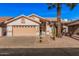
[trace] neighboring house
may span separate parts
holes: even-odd
[[[68,25],[66,25],[70,22],[62,19],[61,20],[61,26],[60,30],[61,28],[61,34],[64,30],[67,34],[68,30]],[[57,27],[58,26],[57,23],[57,18],[46,18],[49,20],[49,24],[55,23],[53,24],[55,24],[56,30],[58,30]],[[50,29],[49,25],[48,27],[49,29],[48,34],[50,30]]]
[[[0,36],[2,36],[2,27],[0,25]],[[0,24],[1,24],[1,23],[0,22]]]
[[[3,18],[0,18],[0,36],[2,36],[2,31],[3,33],[2,28],[2,27],[4,20]]]
[[[69,30],[68,29],[68,25],[69,21],[66,20],[68,19],[65,19],[61,21],[62,25],[62,33],[66,35],[68,34]]]
[[[73,34],[71,35],[77,34],[75,35],[79,35],[79,20],[75,20],[77,21],[73,21],[68,24],[69,33]]]

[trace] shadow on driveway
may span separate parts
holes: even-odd
[[[79,41],[79,37],[75,36],[70,37],[72,38]]]

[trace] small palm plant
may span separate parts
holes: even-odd
[[[61,14],[61,4],[63,3],[48,3],[47,6],[48,4],[48,8],[49,10],[55,7],[57,7],[57,37],[61,37],[61,19],[60,21],[61,17],[60,18]],[[70,11],[71,10],[78,4],[76,3],[66,3],[66,5],[70,7]]]

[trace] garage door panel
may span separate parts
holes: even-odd
[[[13,26],[13,36],[35,36],[37,32],[37,31],[36,27],[32,27],[24,26],[20,27],[22,26]]]

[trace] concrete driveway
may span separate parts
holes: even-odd
[[[47,36],[41,39],[42,40],[41,44],[39,41],[40,39],[36,37],[0,37],[0,57],[1,55],[4,56],[79,56],[79,40],[77,40],[64,36],[61,38],[56,38],[56,40],[52,40],[49,36]]]
[[[41,44],[39,41],[40,39],[36,37],[0,37],[0,48],[79,48],[79,41],[69,37],[64,36],[61,38],[56,38],[56,40],[52,40],[49,36],[47,36],[41,39],[42,40]]]

